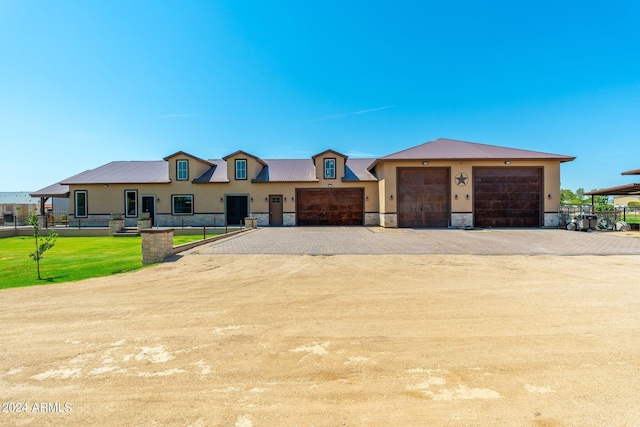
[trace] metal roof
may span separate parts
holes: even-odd
[[[607,188],[583,193],[586,195],[607,195],[605,196],[614,195],[640,195],[640,183],[634,183],[625,185]]]
[[[435,140],[388,155],[376,160],[369,168],[370,169],[380,162],[387,161],[416,160],[484,160],[560,160],[561,162],[572,161],[575,157],[518,149],[440,138]]]
[[[347,170],[345,175],[345,181],[377,181],[377,177],[371,173],[368,169],[371,164],[376,160],[372,158],[349,158],[346,163]],[[351,174],[353,174],[353,179],[351,175]]]
[[[33,197],[53,197],[68,198],[70,193],[69,186],[58,183],[56,183],[30,194]]]
[[[632,170],[620,173],[623,175],[640,175],[640,169],[634,169],[636,170]]]
[[[61,181],[60,184],[72,184],[76,185],[83,184],[112,184],[123,183],[132,184],[155,183],[170,183],[169,175],[168,162],[162,161],[114,161],[94,169],[83,172]]]
[[[316,175],[316,170],[312,159],[268,159],[263,161],[267,164],[252,182],[315,182],[319,181]],[[375,181],[378,179],[366,169],[372,163],[374,159],[347,159],[344,181]]]
[[[270,159],[264,160],[266,164],[252,182],[314,182],[319,180],[316,177],[312,159]]]
[[[222,160],[208,160],[208,162],[214,165],[197,178],[192,181],[195,183],[204,183],[225,182],[229,182],[227,175],[227,165],[226,161]]]

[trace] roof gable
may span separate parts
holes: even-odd
[[[328,149],[324,151],[313,156],[312,157],[313,162],[315,165],[315,159],[319,157],[325,156],[327,154],[332,154],[337,156],[335,157],[341,157],[346,161],[348,157],[348,156],[331,149]]]
[[[226,161],[230,158],[239,155],[241,155],[255,159],[257,162],[264,166],[266,166],[266,162],[261,159],[257,157],[242,150],[239,150],[224,157],[221,159]]]
[[[202,163],[207,164],[211,166],[214,164],[209,161],[192,155],[183,151],[179,151],[164,158],[163,159],[164,161],[168,161],[173,158],[178,157],[188,157]]]

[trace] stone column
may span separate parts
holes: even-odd
[[[111,219],[109,222],[109,232],[110,236],[112,236],[116,233],[124,229],[124,219]]]
[[[150,229],[140,230],[142,238],[142,264],[144,265],[162,262],[166,257],[172,254],[173,244],[173,228],[162,228],[160,229]]]

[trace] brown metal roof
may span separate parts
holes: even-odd
[[[369,168],[370,169],[380,162],[387,161],[416,160],[525,160],[531,159],[542,160],[560,160],[561,162],[572,161],[575,157],[518,149],[462,141],[440,138],[435,140],[388,155],[376,160]]]
[[[636,170],[632,170],[620,173],[623,175],[640,175],[640,169],[634,169]]]
[[[345,181],[377,181],[377,177],[372,174],[367,168],[376,160],[371,158],[349,158],[346,163]]]
[[[607,195],[605,196],[614,195],[640,195],[640,183],[633,183],[635,184],[630,184],[614,187],[607,188],[583,193],[586,195]]]
[[[68,198],[70,193],[69,186],[58,183],[56,183],[30,194],[30,196],[35,197],[51,197]]]
[[[311,159],[270,159],[265,161],[266,165],[252,182],[317,182],[314,166]]]
[[[97,168],[83,172],[59,182],[67,185],[72,184],[76,185],[81,184],[109,184],[124,183],[131,184],[154,183],[167,183],[171,182],[169,178],[168,162],[164,161],[113,161]]]
[[[192,181],[195,183],[204,183],[225,182],[229,182],[227,175],[227,165],[226,161],[222,160],[209,160],[208,162],[214,165],[201,175]]]

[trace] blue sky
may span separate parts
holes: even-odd
[[[577,160],[562,165],[562,188],[590,190],[634,182],[634,177],[620,176],[620,172],[640,167],[640,2],[542,1],[317,1],[58,1],[0,0],[0,191],[34,191],[85,170],[116,160],[157,160],[180,150],[205,158],[218,158],[240,149],[264,158],[307,158],[330,147],[353,157],[378,157],[440,137],[575,156]]]

